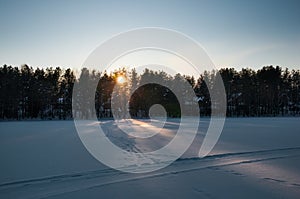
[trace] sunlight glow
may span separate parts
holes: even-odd
[[[124,76],[120,75],[121,76],[118,76],[116,80],[118,84],[124,84],[126,82],[126,78]]]

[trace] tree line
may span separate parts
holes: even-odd
[[[16,67],[4,65],[0,69],[0,119],[68,119],[72,118],[72,97],[73,85],[79,82],[89,86],[90,81],[97,82],[97,86],[95,96],[89,96],[95,98],[94,110],[97,118],[109,118],[116,114],[126,112],[125,105],[129,101],[129,111],[131,117],[149,117],[149,108],[154,104],[159,104],[163,105],[169,117],[180,117],[180,105],[172,89],[159,84],[146,84],[140,87],[146,80],[155,79],[164,82],[171,82],[179,90],[178,85],[181,85],[182,81],[187,81],[192,87],[197,97],[189,100],[187,96],[185,102],[198,103],[201,116],[209,116],[212,108],[209,93],[206,82],[211,81],[215,78],[216,71],[206,71],[197,77],[179,74],[172,76],[162,71],[153,71],[146,68],[140,75],[134,70],[127,71],[123,68],[110,73],[103,71],[90,71],[86,68],[83,68],[77,80],[73,70],[69,68],[64,70],[59,67],[38,68],[34,69],[27,65]],[[258,70],[247,68],[238,71],[233,68],[223,68],[218,71],[223,80],[226,92],[227,100],[227,116],[239,117],[243,116],[247,117],[252,116],[300,116],[300,71],[284,69],[278,66],[265,66]],[[124,106],[118,106],[120,110],[116,110],[112,109],[113,97],[118,98],[118,103],[124,103]],[[84,117],[87,113],[83,110],[80,114]],[[120,77],[124,78],[123,82],[118,82]],[[185,90],[181,89],[182,95],[185,96]]]

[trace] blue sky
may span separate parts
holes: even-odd
[[[25,63],[37,67],[55,66],[80,68],[87,57],[99,44],[117,33],[140,27],[160,27],[172,29],[185,33],[199,42],[205,49],[217,67],[234,67],[239,69],[243,67],[260,68],[265,65],[278,65],[295,69],[300,69],[300,1],[247,1],[216,1],[186,0],[178,1],[174,0],[148,1],[46,1],[6,1],[0,0],[0,65],[9,64],[17,66]]]

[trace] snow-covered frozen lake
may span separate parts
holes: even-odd
[[[197,158],[203,137],[202,132],[206,130],[210,119],[201,119],[199,131],[193,143],[183,156],[166,168],[149,173],[137,174],[126,173],[109,168],[92,157],[82,144],[76,131],[73,121],[35,121],[13,122],[0,122],[0,198],[299,198],[300,194],[300,118],[227,118],[222,134],[217,144],[207,157]],[[170,119],[161,135],[149,140],[141,139],[127,138],[120,134],[113,121],[107,120],[99,122],[107,130],[109,139],[121,148],[128,151],[145,152],[158,149],[169,142],[178,125],[178,119]]]

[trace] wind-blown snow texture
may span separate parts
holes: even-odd
[[[89,154],[80,141],[72,121],[0,122],[0,154],[1,160],[0,169],[0,198],[299,198],[300,191],[300,118],[230,118],[226,120],[223,132],[217,144],[211,153],[207,157],[200,159],[197,156],[206,129],[210,120],[205,118],[201,120],[198,134],[192,145],[180,159],[164,169],[149,173],[141,174],[133,174],[120,172],[109,168],[100,163]],[[144,139],[130,138],[118,130],[113,121],[107,120],[101,123],[111,141],[125,150],[140,152],[155,150],[163,146],[171,140],[178,125],[178,119],[169,119],[165,125],[165,129],[148,140]]]

